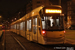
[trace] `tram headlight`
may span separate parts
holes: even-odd
[[[45,36],[46,35],[46,31],[44,30],[42,30],[42,35]]]
[[[43,29],[42,34],[45,34],[47,32],[44,30]]]
[[[63,32],[66,33],[66,31]]]
[[[42,36],[46,37],[46,31],[44,30],[43,29],[41,33],[42,35]]]

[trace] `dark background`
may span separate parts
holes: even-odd
[[[18,12],[20,11],[18,10],[25,8],[25,5],[31,0],[0,0],[0,14],[2,17],[1,22],[5,22],[7,20],[10,22],[14,17],[14,15]],[[61,0],[61,4],[64,12],[66,9],[66,7],[65,6],[68,0]],[[50,2],[54,5],[59,5],[59,0],[50,0]]]

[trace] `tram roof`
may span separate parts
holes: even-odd
[[[37,14],[37,13],[35,12],[39,12],[42,8],[46,7],[43,5],[41,6],[36,8],[29,13],[24,15],[23,17],[12,23],[10,24],[12,25],[16,23],[17,23],[21,22],[25,20],[25,17],[27,20],[30,16],[31,17]],[[51,6],[45,6],[47,7],[57,7],[61,8],[61,6],[57,5],[49,5]],[[34,15],[33,14],[34,12]],[[35,13],[36,13],[36,14],[35,14]]]
[[[41,6],[33,10],[29,13],[23,16],[23,17],[12,23],[10,24],[13,25],[14,24],[25,20],[25,16],[27,18],[29,18],[29,16],[34,16],[32,14],[36,12],[38,12],[45,6]]]

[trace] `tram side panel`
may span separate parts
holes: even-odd
[[[57,31],[49,31],[51,30],[48,31],[44,30],[44,31],[41,29],[41,33],[43,40],[42,39],[43,42],[41,43],[46,44],[63,44],[65,36],[64,38],[64,30],[60,31],[59,30]],[[42,29],[42,27],[44,24],[45,23],[41,22],[41,27]],[[42,21],[42,20],[41,19],[41,21]],[[46,27],[47,27],[47,26],[46,25]],[[43,31],[43,32],[42,33],[42,31]]]
[[[45,44],[44,38],[43,37],[41,33],[42,33],[42,24],[40,16],[38,18],[38,28],[37,26],[38,30],[37,28],[38,36],[38,43],[43,44]]]
[[[33,23],[34,19],[30,18],[32,19],[28,19],[27,21],[26,28],[27,26],[26,34],[26,38],[31,41],[37,42],[37,37],[38,39],[37,35],[38,31],[37,33],[37,24],[36,26],[37,21],[36,23],[37,19],[35,18],[35,24],[34,21]]]
[[[30,25],[31,27],[31,22],[30,21],[32,20],[28,20],[27,23],[27,29],[26,33],[27,37],[28,40],[36,42],[41,44],[45,44],[45,42],[43,36],[41,34],[41,25],[40,23],[40,28],[38,25],[38,21],[41,23],[41,20],[40,22],[36,16],[34,19],[33,17],[32,24],[32,31],[29,30],[31,30],[30,27],[31,29]]]
[[[40,16],[37,16],[37,17],[33,19],[33,41],[38,43],[43,44],[44,43],[43,38],[40,33],[42,32],[40,32],[41,30],[41,26],[40,24],[40,29],[39,31],[38,22],[39,21],[38,18]]]
[[[45,43],[43,36],[42,37],[41,32],[38,28],[38,43],[42,44],[46,44]]]

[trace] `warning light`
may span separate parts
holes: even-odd
[[[43,29],[42,34],[45,34],[47,32],[44,30]]]
[[[64,33],[66,32],[65,30]]]

